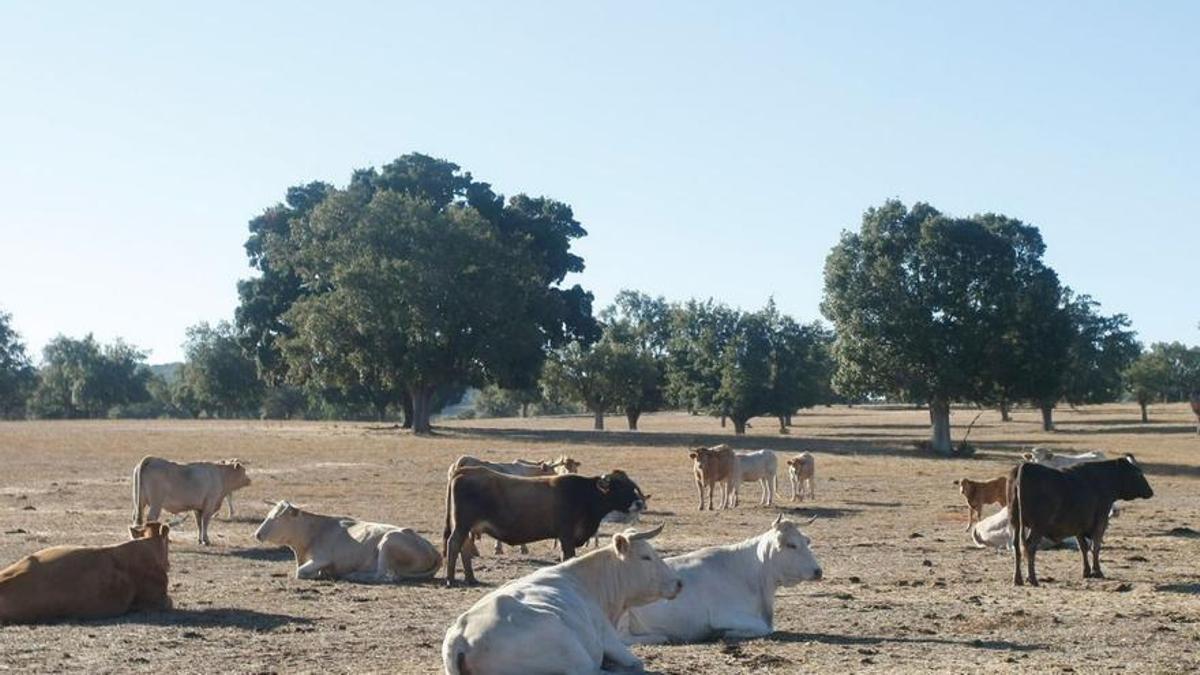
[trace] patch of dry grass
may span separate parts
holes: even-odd
[[[1136,407],[1116,405],[1057,412],[1059,431],[1044,434],[1035,411],[1018,411],[1010,424],[986,412],[971,435],[981,452],[971,460],[942,460],[918,454],[910,442],[926,437],[927,413],[921,410],[819,409],[798,414],[791,435],[779,436],[772,420],[759,419],[746,438],[736,439],[713,419],[668,413],[643,417],[641,432],[590,432],[590,417],[449,422],[428,440],[347,423],[167,421],[24,422],[0,424],[0,559],[4,564],[52,543],[113,543],[128,535],[131,467],[146,453],[182,460],[238,457],[250,461],[253,485],[238,493],[239,517],[213,522],[214,547],[198,547],[191,522],[173,533],[171,583],[177,611],[78,624],[0,627],[0,671],[337,671],[440,672],[439,649],[446,626],[489,588],[442,589],[438,583],[383,585],[296,581],[289,552],[259,547],[251,536],[270,499],[286,498],[315,510],[411,526],[437,543],[443,522],[445,468],[460,453],[500,459],[570,454],[584,462],[584,473],[623,467],[655,498],[645,523],[668,523],[657,543],[666,554],[747,538],[764,530],[777,513],[821,516],[808,530],[826,573],[824,581],[781,590],[773,637],[748,642],[635,648],[653,672],[932,671],[1107,669],[1178,672],[1200,665],[1200,585],[1195,566],[1200,540],[1177,528],[1200,529],[1200,445],[1187,406],[1156,406],[1150,425],[1139,424]],[[1011,556],[972,548],[963,530],[965,511],[951,481],[962,476],[987,478],[1003,474],[1020,452],[1035,444],[1066,450],[1133,451],[1146,466],[1156,497],[1129,505],[1109,530],[1104,557],[1109,580],[1083,580],[1073,550],[1039,554],[1042,589],[1011,587]],[[741,509],[699,513],[686,446],[714,442],[817,454],[817,500],[760,509],[756,485],[745,485]],[[495,585],[555,560],[548,543],[533,545],[531,555],[485,556],[476,567],[481,581]],[[963,410],[953,420],[964,426],[975,414]],[[790,495],[783,475],[780,497]]]

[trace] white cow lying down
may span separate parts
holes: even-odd
[[[986,518],[976,522],[971,527],[970,532],[973,543],[979,548],[990,548],[1000,550],[1012,550],[1012,531],[1009,519],[1009,507],[1002,507],[999,511]],[[1038,548],[1043,549],[1053,548],[1061,546],[1074,546],[1073,541],[1056,542],[1043,538],[1040,542]]]
[[[296,557],[296,577],[300,579],[343,578],[355,581],[375,582],[431,578],[441,565],[442,556],[434,546],[411,529],[341,517],[333,517],[305,512],[284,500],[275,504],[255,533],[256,540],[286,546],[292,549]]]
[[[781,514],[765,533],[736,544],[708,548],[665,559],[666,564],[678,573],[683,582],[683,589],[677,598],[631,609],[622,618],[619,624],[623,639],[631,643],[695,642],[718,638],[750,638],[766,636],[773,632],[773,612],[776,592],[779,587],[822,578],[822,570],[809,548],[809,540],[792,521],[784,521]]]
[[[538,571],[509,583],[483,597],[449,626],[441,650],[447,675],[501,675],[578,674],[603,672],[602,668],[638,670],[643,664],[621,640],[615,629],[617,618],[629,608],[680,593],[680,577],[664,563],[648,540],[663,530],[661,524],[656,530],[639,534],[631,530],[613,536],[611,545]]]

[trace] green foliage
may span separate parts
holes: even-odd
[[[1190,393],[1200,390],[1200,347],[1189,347],[1179,342],[1152,344],[1149,350],[1141,354],[1124,373],[1125,386],[1142,408],[1145,417],[1145,407],[1154,402],[1187,401]]]
[[[724,351],[732,339],[738,322],[739,313],[710,299],[704,303],[693,300],[671,307],[669,314],[669,332],[665,371],[666,382],[665,393],[668,403],[692,412],[710,412],[721,415],[716,400],[717,393],[721,386]]]
[[[302,388],[288,385],[282,385],[267,388],[262,396],[261,415],[262,419],[287,420],[296,419],[304,417],[310,406],[310,397]]]
[[[607,332],[598,342],[588,347],[576,341],[555,352],[545,364],[542,381],[548,400],[564,400],[578,402],[596,416],[596,428],[603,428],[603,414],[619,408],[636,410],[638,414],[652,405],[659,376],[659,370],[652,357],[639,351],[636,346],[621,342]],[[636,428],[636,415],[630,418],[631,428]]]
[[[37,385],[37,375],[20,337],[13,328],[11,314],[0,312],[0,420],[25,417],[26,401]]]
[[[252,235],[246,249],[263,275],[246,284],[238,321],[265,368],[284,373],[289,381],[318,389],[366,388],[377,403],[396,402],[407,392],[413,403],[416,431],[427,431],[438,388],[489,383],[516,388],[533,387],[546,349],[573,339],[589,341],[596,336],[589,295],[578,286],[561,288],[565,275],[583,270],[582,259],[570,252],[570,241],[586,234],[565,203],[519,195],[507,200],[449,162],[414,153],[381,168],[356,171],[345,190],[323,185],[296,193],[303,197],[271,210],[251,223]]]
[[[152,374],[144,363],[145,353],[118,339],[112,345],[101,346],[90,333],[81,341],[59,335],[45,347],[39,383],[30,401],[30,412],[38,417],[55,418],[104,417],[112,407],[140,403],[150,400],[147,384]]]
[[[185,345],[186,360],[181,372],[178,404],[180,408],[192,411],[202,411],[213,417],[243,417],[251,415],[259,408],[264,386],[259,379],[255,362],[244,354],[234,329],[228,322],[220,322],[214,326],[203,322],[188,329]]]
[[[1073,405],[1103,403],[1117,400],[1124,390],[1122,375],[1138,356],[1141,351],[1135,333],[1129,329],[1129,319],[1123,314],[1105,316],[1098,313],[1098,303],[1086,295],[1074,295],[1067,291],[1063,302],[1076,330],[1068,352],[1068,363],[1061,397]]]
[[[489,418],[520,417],[527,417],[532,410],[536,410],[544,400],[541,390],[537,387],[525,389],[504,389],[494,385],[489,385],[482,388],[473,402],[473,417]]]

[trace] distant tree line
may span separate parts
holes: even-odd
[[[754,417],[772,417],[786,433],[794,413],[830,402],[900,401],[929,407],[932,448],[952,453],[949,418],[952,403],[996,407],[1006,420],[1013,405],[1033,405],[1050,431],[1056,405],[1112,402],[1127,393],[1143,405],[1181,399],[1200,386],[1197,348],[1155,343],[1143,354],[1126,316],[1102,314],[1096,301],[1067,287],[1044,261],[1045,245],[1037,228],[1000,214],[951,217],[922,202],[909,207],[893,199],[865,212],[859,228],[845,232],[826,260],[823,314],[832,326],[801,323],[779,312],[773,300],[757,311],[744,311],[713,300],[673,301],[626,290],[594,316],[591,293],[565,280],[585,267],[570,245],[587,233],[564,202],[521,194],[506,198],[451,162],[413,153],[377,169],[356,170],[343,187],[315,181],[287,189],[284,200],[251,219],[245,250],[255,275],[238,283],[239,304],[232,322],[202,323],[188,329],[183,365],[153,369],[134,345],[59,336],[46,346],[36,367],[12,328],[10,315],[0,313],[0,416],[53,418],[131,416],[395,419],[419,433],[429,432],[433,415],[471,389],[475,415],[590,412],[598,429],[608,414],[622,414],[631,430],[649,410],[675,409],[713,416],[741,435]]]

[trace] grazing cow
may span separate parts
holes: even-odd
[[[133,611],[170,609],[173,605],[168,595],[168,525],[153,522],[129,528],[132,541],[102,547],[58,546],[44,549],[0,570],[0,623],[30,623],[64,619],[93,619],[117,616]]]
[[[340,517],[333,517],[306,512],[285,501],[278,501],[272,508],[254,535],[258,541],[286,546],[294,552],[296,560],[296,579],[344,579],[367,582],[392,582],[404,579],[431,579],[441,564],[441,555],[433,545],[410,528]]]
[[[1079,464],[1061,471],[1032,463],[1023,463],[1014,468],[1010,474],[1008,495],[1015,561],[1014,584],[1021,585],[1021,543],[1025,544],[1029,583],[1038,586],[1035,569],[1035,559],[1038,543],[1043,536],[1056,540],[1075,535],[1083,558],[1083,578],[1102,578],[1099,553],[1113,503],[1119,499],[1151,498],[1154,492],[1131,454],[1120,459]],[[1091,541],[1092,565],[1088,561],[1088,541]]]
[[[198,542],[203,545],[209,545],[208,527],[212,517],[231,493],[250,484],[244,464],[237,462],[200,462],[180,464],[161,458],[146,456],[136,465],[133,474],[133,508],[134,524],[143,524],[143,511],[148,507],[145,517],[150,521],[158,520],[163,509],[173,514],[193,511],[198,528]]]
[[[1200,435],[1200,391],[1192,391],[1189,396],[1190,404],[1192,410],[1197,419],[1197,435]]]
[[[623,471],[617,470],[599,477],[586,477],[574,474],[526,478],[497,473],[481,467],[470,467],[457,470],[447,486],[445,527],[443,533],[448,585],[454,585],[456,559],[461,556],[467,583],[475,584],[471,559],[477,552],[468,539],[472,533],[484,533],[512,546],[547,539],[557,539],[561,547],[563,561],[572,558],[577,547],[584,545],[595,533],[603,517],[613,511],[645,510],[642,490]]]
[[[694,475],[700,499],[699,510],[705,510],[705,487],[708,493],[708,509],[713,510],[713,493],[715,485],[719,483],[722,485],[722,509],[732,507],[732,497],[741,481],[737,457],[734,451],[727,445],[722,444],[711,448],[698,447],[692,450],[689,455],[693,460]]]
[[[1107,458],[1102,452],[1092,451],[1075,454],[1063,453],[1057,453],[1051,450],[1038,447],[1023,455],[1024,460],[1057,469],[1062,469],[1086,462],[1102,461]]]
[[[675,600],[658,602],[629,610],[618,625],[624,639],[634,643],[693,642],[721,638],[741,639],[762,637],[772,633],[775,595],[779,587],[822,578],[822,570],[809,548],[810,541],[792,521],[784,521],[781,514],[765,533],[736,544],[706,548],[690,553],[665,559],[666,564],[678,573],[683,583],[683,590]]]
[[[442,654],[446,675],[545,675],[565,673],[597,673],[608,667],[640,671],[643,664],[621,640],[614,625],[628,608],[679,595],[682,584],[677,574],[663,562],[649,541],[662,530],[661,524],[656,530],[640,534],[631,530],[613,536],[611,545],[519,578],[484,596],[450,625],[443,641]]]
[[[734,484],[733,499],[733,506],[737,506],[739,502],[740,482],[758,482],[762,490],[760,501],[760,506],[768,506],[772,505],[775,492],[777,488],[777,458],[774,452],[770,450],[759,450],[747,452],[736,452],[740,481]]]
[[[552,462],[541,461],[537,462],[521,459],[517,459],[512,462],[492,462],[469,456],[462,456],[450,465],[447,475],[448,482],[457,470],[464,467],[483,467],[503,474],[528,477],[539,476],[561,475],[577,473],[581,463],[566,455],[561,455]],[[493,550],[495,554],[503,554],[503,544],[497,540]],[[526,545],[520,545],[521,554],[528,554],[528,549]],[[479,540],[479,535],[472,535],[474,543]]]
[[[806,491],[809,499],[815,499],[815,460],[812,454],[807,451],[787,460],[789,477],[791,485],[793,502],[802,501]]]
[[[977,521],[981,516],[982,507],[988,504],[997,504],[1003,507],[1007,505],[1007,476],[1002,476],[991,480],[982,481],[965,478],[953,481],[967,502],[968,508],[967,530]]]

